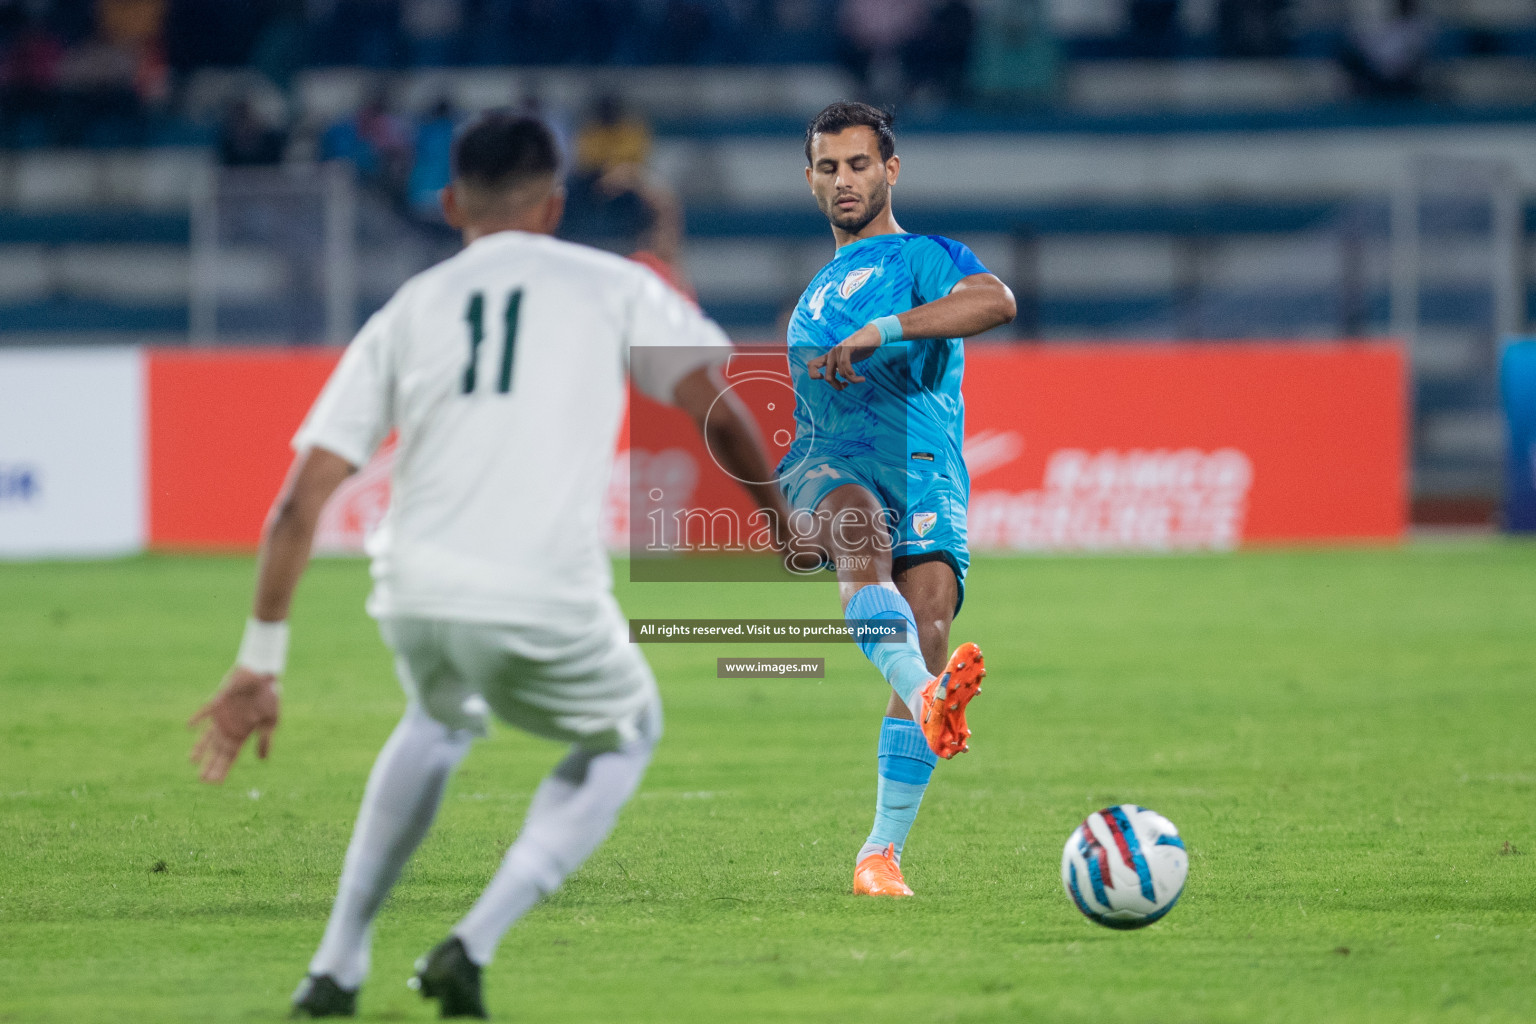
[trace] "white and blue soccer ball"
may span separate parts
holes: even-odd
[[[1066,841],[1061,868],[1063,885],[1075,906],[1092,921],[1114,929],[1135,929],[1154,923],[1172,909],[1183,890],[1188,870],[1187,851],[1175,825],[1158,813],[1136,805],[1124,804],[1103,809],[1088,816]]]

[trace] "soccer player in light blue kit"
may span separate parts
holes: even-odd
[[[947,238],[906,234],[893,218],[889,195],[900,174],[890,114],[865,104],[836,103],[821,111],[806,132],[807,182],[833,233],[838,253],[813,279],[797,305],[788,328],[789,363],[796,390],[796,438],[779,466],[780,484],[804,524],[814,514],[817,542],[837,570],[845,617],[854,622],[883,619],[906,624],[905,642],[879,642],[865,634],[860,646],[892,687],[878,743],[877,804],[874,827],[855,861],[855,893],[910,897],[898,860],[936,761],[966,750],[965,708],[985,675],[980,649],[964,643],[946,660],[951,623],[961,604],[967,566],[966,521],[969,481],[963,458],[962,339],[1011,321],[1016,311],[1012,293],[963,245]]]

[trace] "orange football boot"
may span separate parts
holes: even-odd
[[[901,897],[914,896],[913,891],[906,886],[894,854],[894,844],[890,843],[882,852],[866,856],[856,867],[854,882],[854,894]]]
[[[950,658],[943,673],[925,686],[921,693],[922,704],[920,726],[930,747],[939,757],[947,759],[967,750],[971,732],[966,723],[965,710],[970,701],[980,690],[980,683],[986,674],[981,650],[976,644],[967,642],[959,646]]]

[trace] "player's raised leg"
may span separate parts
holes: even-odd
[[[822,524],[819,541],[830,555],[837,572],[845,619],[860,622],[886,620],[904,626],[904,639],[899,642],[881,642],[878,637],[860,635],[859,646],[903,702],[913,699],[932,677],[922,655],[917,624],[907,602],[892,580],[890,533],[885,521],[889,517],[878,498],[864,485],[849,483],[834,488],[817,504],[817,515]]]
[[[965,715],[967,705],[978,692],[986,674],[981,650],[973,643],[963,643],[947,656],[950,630],[958,600],[958,581],[948,561],[936,558],[916,563],[896,572],[896,585],[913,610],[923,659],[934,676],[924,686],[914,701],[888,704],[887,715],[911,714],[932,749],[943,758],[965,751],[970,734]]]
[[[847,483],[830,491],[817,507],[824,525],[818,538],[836,565],[845,618],[851,622],[889,621],[905,625],[905,639],[894,643],[866,633],[859,638],[860,647],[889,683],[895,696],[890,705],[900,718],[915,720],[933,754],[947,759],[963,751],[969,734],[964,717],[965,706],[978,690],[984,671],[980,651],[974,644],[963,645],[945,662],[944,655],[959,586],[947,562],[924,562],[905,575],[902,586],[893,581],[889,515],[869,488]],[[907,593],[923,601],[922,616],[915,615]]]

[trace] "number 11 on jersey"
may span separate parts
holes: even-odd
[[[470,295],[465,313],[465,319],[469,328],[469,358],[463,374],[461,391],[464,395],[472,394],[476,389],[479,352],[484,336],[484,293],[477,291]],[[498,393],[505,394],[510,393],[520,306],[523,293],[520,288],[508,296],[504,314],[504,341],[497,387]]]

